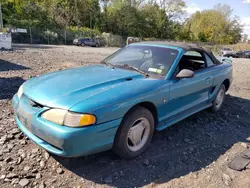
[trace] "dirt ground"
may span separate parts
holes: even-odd
[[[84,66],[100,62],[104,57],[119,49],[115,48],[96,48],[65,46],[24,46],[18,45],[13,52],[0,52],[0,171],[0,187],[19,187],[23,186],[32,187],[73,187],[77,188],[84,187],[158,187],[185,188],[189,187],[198,188],[220,188],[229,187],[250,188],[250,165],[240,172],[229,169],[228,165],[235,157],[245,150],[250,138],[250,126],[249,122],[250,104],[250,60],[242,59],[233,59],[234,81],[226,98],[225,104],[220,112],[214,113],[203,111],[188,118],[161,132],[155,134],[151,145],[145,153],[136,159],[127,161],[119,158],[110,151],[84,157],[68,159],[50,155],[44,150],[34,144],[17,129],[13,117],[10,100],[21,84],[30,77],[58,70],[74,67]]]

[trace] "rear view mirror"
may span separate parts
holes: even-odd
[[[178,79],[185,78],[190,78],[194,76],[194,72],[190,70],[186,69],[184,69],[180,71],[176,76],[176,78],[180,78]]]

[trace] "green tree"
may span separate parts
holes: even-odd
[[[165,10],[167,15],[168,15],[169,19],[172,20],[180,19],[183,15],[185,12],[186,3],[182,0],[160,0],[159,2],[161,9]]]
[[[169,38],[171,34],[170,29],[171,31],[170,24],[167,14],[166,16],[166,14],[165,10],[161,9],[158,4],[147,4],[142,7],[141,12],[143,19],[143,36],[146,37],[165,38]]]
[[[85,27],[94,28],[97,23],[98,20],[100,16],[100,10],[99,1],[97,0],[81,0],[77,2],[77,9],[78,9],[80,25]]]
[[[195,40],[205,41],[212,42],[220,44],[228,44],[235,43],[239,42],[240,38],[239,37],[242,31],[242,27],[240,24],[239,19],[235,18],[231,18],[232,11],[230,7],[231,6],[218,4],[214,9],[201,11],[202,12],[197,12],[191,16],[191,17],[185,24],[190,26],[190,31],[192,34],[192,39]]]
[[[106,19],[107,24],[106,31],[110,32],[124,36],[140,36],[141,33],[139,32],[141,27],[142,22],[140,13],[138,11],[135,7],[132,7],[125,2],[118,1],[113,4],[114,5],[109,5],[107,8],[107,16],[106,14],[107,21]]]
[[[77,0],[0,0],[2,5],[4,25],[11,25],[17,27],[33,27],[37,28],[44,34],[47,29],[53,33],[58,33],[58,39],[65,34],[61,29],[70,28],[70,31],[76,33],[99,33],[98,29],[102,32],[110,32],[124,36],[152,37],[157,38],[178,40],[211,42],[221,44],[227,44],[236,43],[241,39],[242,26],[238,17],[232,17],[232,8],[225,4],[218,4],[213,9],[197,12],[183,22],[179,22],[181,21],[185,12],[186,3],[182,0],[151,0],[147,1],[143,0]]]

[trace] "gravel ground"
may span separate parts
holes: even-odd
[[[104,57],[119,49],[115,48],[99,48],[55,46],[26,46],[18,45],[13,52],[0,52],[0,169],[0,187],[61,187],[143,187],[181,187],[208,188],[240,187],[244,188],[250,187],[250,165],[240,172],[229,169],[228,164],[238,155],[248,147],[250,132],[249,124],[250,100],[250,60],[242,59],[234,59],[233,65],[234,71],[234,82],[226,98],[225,104],[221,111],[215,114],[205,111],[196,114],[161,132],[155,134],[150,148],[144,154],[133,160],[128,161],[120,159],[110,151],[84,157],[68,159],[50,155],[45,151],[34,144],[17,129],[13,117],[10,100],[21,84],[30,77],[58,70],[74,67],[84,66],[100,62]]]

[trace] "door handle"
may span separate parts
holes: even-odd
[[[211,82],[211,78],[206,78],[205,83],[209,84]]]

